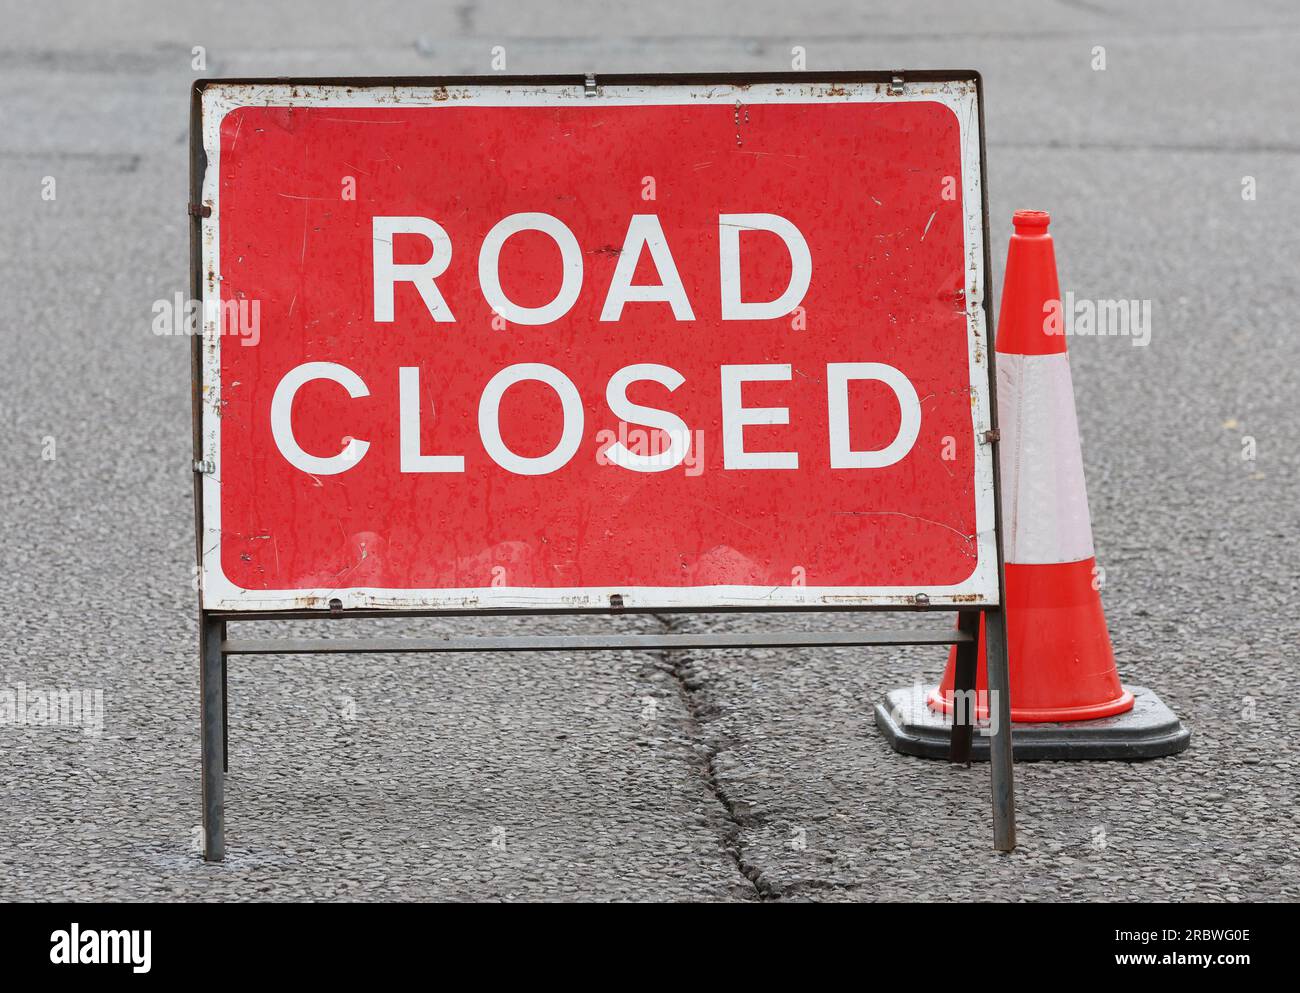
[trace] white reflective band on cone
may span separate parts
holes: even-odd
[[[1030,356],[1000,353],[996,355],[1000,443],[1000,478],[1002,493],[1005,562],[1017,564],[1048,564],[1081,561],[1094,554],[1068,353]]]

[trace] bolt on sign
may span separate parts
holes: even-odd
[[[203,296],[212,300],[202,353],[202,439],[203,603],[210,609],[358,608],[545,607],[684,607],[997,602],[991,453],[979,436],[989,423],[980,152],[974,82],[942,82],[892,96],[887,85],[789,82],[737,86],[606,84],[596,100],[574,85],[210,86],[204,91]],[[256,312],[256,336],[238,319]]]
[[[758,609],[995,608],[1001,602],[989,345],[986,321],[987,242],[978,75],[939,73],[887,74],[338,81],[203,81],[195,87],[192,236],[203,332],[196,344],[196,467],[202,611],[215,624],[251,614]],[[239,649],[222,634],[213,643],[221,664]]]

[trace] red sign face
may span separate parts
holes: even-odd
[[[887,86],[611,86],[588,98],[581,87],[362,88],[216,85],[205,91],[204,273],[203,456],[204,602],[209,609],[321,608],[334,598],[351,607],[603,607],[617,594],[625,606],[803,605],[997,602],[991,455],[978,438],[988,421],[978,120],[974,83],[942,83],[889,94]]]

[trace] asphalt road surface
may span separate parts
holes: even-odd
[[[102,691],[102,729],[0,724],[0,896],[11,899],[1250,900],[1300,899],[1296,642],[1300,355],[1300,151],[1294,95],[1300,91],[1300,12],[1292,2],[909,4],[751,2],[362,4],[72,2],[3,2],[0,15],[0,686]],[[873,727],[871,705],[886,689],[938,677],[943,649],[556,655],[242,658],[232,662],[227,863],[201,862],[188,339],[151,333],[153,302],[187,290],[188,85],[195,76],[488,73],[498,44],[512,73],[785,69],[800,45],[811,68],[975,67],[985,72],[991,218],[997,283],[1014,208],[1051,210],[1063,285],[1081,297],[1151,299],[1154,331],[1145,349],[1120,336],[1070,341],[1104,601],[1123,679],[1155,689],[1194,732],[1190,751],[1159,762],[1017,765],[1021,847],[1011,856],[992,852],[987,771],[897,756]],[[760,618],[624,619],[648,630],[762,626]],[[533,630],[603,630],[609,620],[534,622]],[[451,621],[387,627],[447,631]]]

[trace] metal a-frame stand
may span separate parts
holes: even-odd
[[[1003,616],[1000,607],[959,611],[957,628],[951,631],[811,632],[803,631],[745,634],[630,634],[412,638],[240,640],[228,637],[229,615],[200,612],[202,719],[202,787],[206,861],[222,861],[225,853],[224,812],[224,777],[228,767],[228,724],[227,691],[228,659],[232,656],[282,654],[460,653],[464,652],[629,651],[695,650],[721,648],[780,648],[957,645],[955,700],[967,700],[975,687],[977,640],[981,613],[985,617],[990,706],[997,708],[990,737],[994,847],[1003,852],[1015,848],[1015,829],[1010,710]],[[970,765],[974,708],[957,706],[954,710],[949,761]],[[237,620],[284,619],[284,614],[239,615]],[[380,616],[376,613],[349,611],[347,617]],[[297,617],[330,617],[319,612],[300,612]],[[501,617],[514,612],[496,611]],[[464,611],[481,617],[485,613]]]

